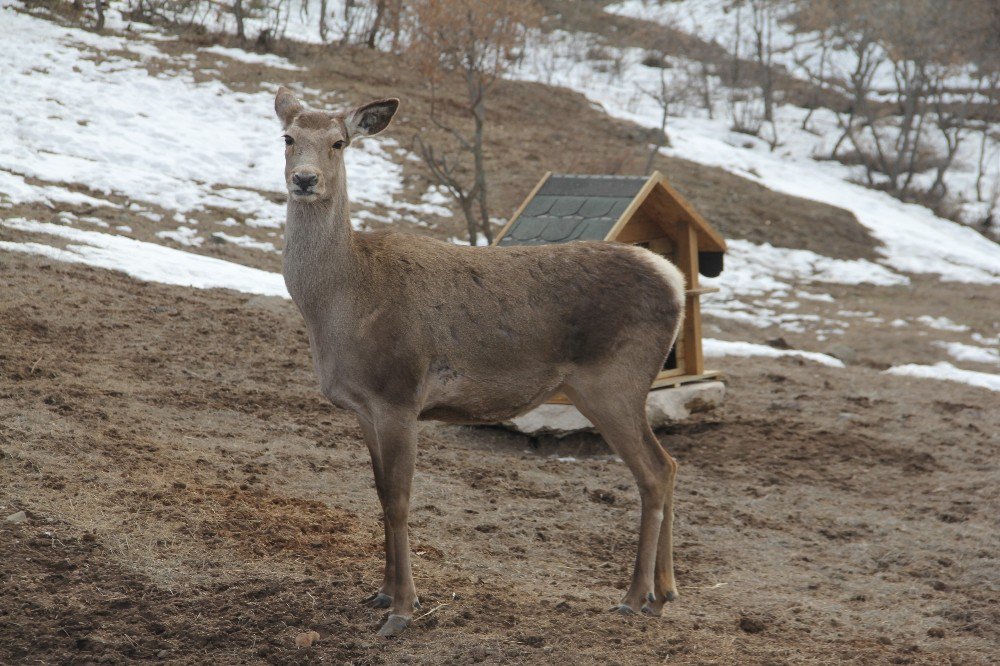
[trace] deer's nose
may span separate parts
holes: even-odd
[[[292,183],[302,190],[308,190],[315,186],[318,181],[318,177],[316,174],[304,173],[299,173],[292,176]]]

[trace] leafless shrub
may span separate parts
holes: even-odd
[[[419,152],[437,182],[451,194],[464,212],[470,244],[476,244],[478,232],[492,242],[488,201],[488,182],[483,148],[486,123],[486,101],[499,77],[515,62],[525,43],[530,28],[539,22],[541,13],[531,0],[512,0],[504,3],[482,2],[475,0],[416,0],[410,8],[408,30],[410,39],[409,54],[426,77],[432,97],[430,120],[459,148],[449,153],[442,142],[435,142],[421,133],[414,138]],[[465,97],[454,105],[457,113],[445,113],[439,97],[439,85],[447,78],[459,79],[465,90]]]
[[[823,55],[834,48],[850,56],[851,67],[846,71],[835,71],[822,56],[808,74],[818,89],[830,89],[848,97],[848,110],[837,117],[842,131],[829,157],[864,166],[866,182],[902,198],[913,199],[919,174],[930,173],[934,176],[919,197],[930,205],[943,204],[948,193],[947,175],[963,142],[975,131],[986,131],[989,122],[972,123],[973,116],[991,107],[981,102],[997,88],[997,72],[1000,68],[1000,7],[984,0],[943,1],[935,0],[889,0],[875,4],[861,0],[807,0],[797,15],[801,28],[818,31]],[[958,89],[954,84],[960,75],[971,82]],[[986,138],[981,136],[981,152],[986,150]],[[888,88],[878,81],[891,80]],[[840,154],[849,145],[849,155]]]
[[[744,91],[731,89],[728,97],[729,111],[732,122],[731,129],[736,132],[753,136],[760,136],[764,120],[763,102],[757,97]]]

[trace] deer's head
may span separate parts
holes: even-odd
[[[376,100],[362,105],[347,114],[338,114],[307,110],[288,88],[281,87],[275,99],[275,110],[284,128],[285,154],[285,179],[290,197],[296,201],[308,203],[332,197],[344,179],[344,151],[353,141],[380,133],[388,126],[399,105],[399,99]]]

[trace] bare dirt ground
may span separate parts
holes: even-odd
[[[999,647],[997,451],[1000,414],[995,393],[955,384],[886,376],[860,364],[844,371],[788,360],[725,359],[730,392],[725,408],[658,433],[681,463],[677,508],[677,559],[681,597],[661,619],[623,618],[606,612],[624,590],[633,557],[639,501],[628,472],[593,437],[539,441],[497,430],[427,425],[423,428],[412,515],[416,576],[424,614],[399,641],[376,640],[380,613],[357,605],[380,580],[382,530],[365,448],[353,420],[318,397],[298,316],[290,302],[218,291],[196,291],[134,282],[117,274],[4,253],[0,265],[0,515],[26,511],[24,523],[0,522],[0,663],[75,663],[161,660],[179,663],[661,663],[991,663]],[[314,629],[322,638],[312,648],[295,648],[294,636]]]
[[[996,335],[1000,291],[915,277],[909,287],[801,286],[835,298],[803,304],[810,312],[851,322],[837,342],[854,353],[845,370],[789,359],[719,359],[730,389],[724,408],[658,433],[681,464],[677,496],[678,601],[659,619],[611,616],[631,572],[639,502],[628,471],[591,435],[559,441],[531,439],[497,429],[423,426],[412,516],[416,579],[424,614],[399,641],[376,640],[381,613],[357,605],[381,581],[381,525],[366,450],[351,416],[326,405],[316,389],[299,315],[288,301],[217,291],[197,291],[136,282],[120,274],[3,252],[0,256],[0,663],[481,663],[843,663],[987,664],[1000,653],[1000,471],[1000,401],[995,393],[958,384],[880,375],[887,365],[944,358],[932,342],[968,337],[917,325],[898,330],[884,323],[926,314],[948,317],[986,335]],[[645,162],[646,131],[608,118],[576,94],[531,84],[502,83],[490,107],[489,155],[496,215],[507,215],[544,171],[633,173]],[[656,165],[726,235],[843,258],[874,258],[877,245],[848,212],[774,193],[729,173],[661,157]],[[310,70],[296,74],[199,55],[193,69],[212,69],[236,91],[295,81],[354,100],[397,94],[405,100],[394,136],[404,146],[427,123],[427,91],[398,58],[361,49],[323,49],[278,43],[275,48]],[[709,319],[706,335],[757,342],[782,336],[794,348],[824,350],[815,337]],[[194,251],[278,271],[280,255],[208,242]],[[161,227],[124,207],[101,216],[149,241]],[[405,162],[406,196],[416,202],[430,181],[419,163]],[[441,218],[418,230],[444,238],[461,234],[458,218]],[[4,214],[58,222],[58,212],[27,203]],[[180,55],[217,40],[185,38],[161,46]],[[312,648],[295,648],[295,635],[314,629],[322,638]],[[208,226],[235,214],[214,209],[198,217]],[[2,229],[3,240],[37,241],[31,234]],[[281,246],[270,230],[239,230]],[[24,510],[24,522],[3,521]]]

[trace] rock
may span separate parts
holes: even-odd
[[[301,648],[303,647],[307,648],[312,646],[314,642],[318,641],[320,638],[319,632],[314,631],[301,633],[296,636],[295,641],[296,646]]]
[[[725,385],[720,381],[706,381],[650,391],[647,398],[647,416],[651,426],[655,428],[689,417],[692,413],[709,410],[721,404],[725,393]],[[546,403],[529,412],[503,424],[524,434],[535,435],[543,434],[561,437],[580,431],[594,431],[592,424],[572,405]]]
[[[842,424],[847,423],[853,422],[857,420],[855,414],[848,412],[840,412],[837,418],[837,422]]]
[[[845,344],[837,343],[827,347],[824,353],[838,359],[847,365],[855,364],[858,359],[857,351],[853,348]]]
[[[780,337],[766,341],[768,342],[766,343],[773,348],[781,350],[788,350],[792,348],[790,344],[783,337]]]
[[[26,522],[28,519],[27,515],[25,511],[19,511],[15,513],[10,515],[5,518],[5,522],[16,524],[20,524]]]

